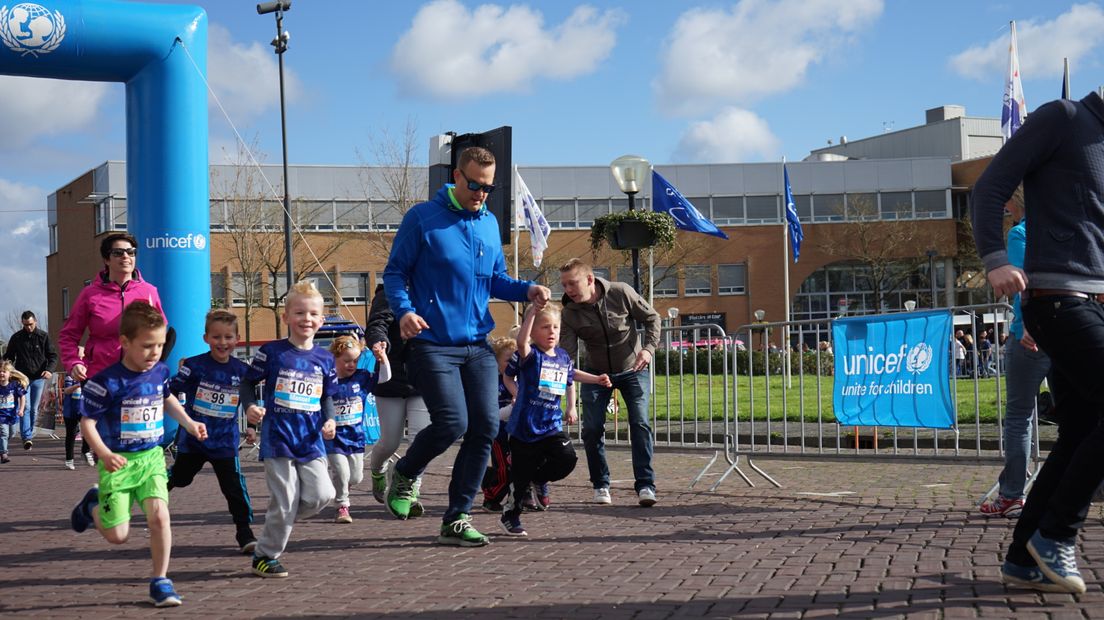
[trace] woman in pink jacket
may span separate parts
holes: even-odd
[[[64,368],[75,379],[82,382],[120,360],[122,351],[119,342],[119,320],[125,306],[136,300],[146,301],[164,314],[156,287],[142,279],[136,268],[137,242],[130,234],[112,233],[101,242],[100,251],[105,267],[92,282],[81,291],[59,335],[58,343]],[[78,353],[78,345],[87,330],[88,336],[84,346],[85,354],[82,360]]]

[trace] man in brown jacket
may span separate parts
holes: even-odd
[[[661,321],[659,314],[629,285],[595,277],[589,265],[575,257],[561,267],[561,280],[564,290],[560,345],[574,358],[577,350],[577,341],[581,338],[585,347],[584,369],[595,374],[607,373],[612,381],[612,389],[583,383],[580,390],[583,409],[582,435],[591,481],[595,489],[594,503],[612,504],[609,488],[610,476],[604,449],[605,414],[614,388],[620,390],[628,412],[636,493],[641,506],[649,507],[656,503],[655,480],[652,464],[653,438],[648,419],[650,388],[650,365],[659,340]],[[645,341],[641,347],[636,327],[637,321],[645,326]]]

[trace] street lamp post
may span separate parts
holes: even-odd
[[[292,247],[288,165],[285,96],[284,64],[283,55],[287,50],[290,34],[282,29],[282,21],[283,13],[291,9],[291,0],[276,0],[257,4],[257,14],[275,13],[276,29],[277,36],[270,42],[278,59],[283,165],[284,195],[283,200],[284,222],[284,236],[286,260],[286,282],[289,293],[294,282]]]
[[[761,309],[756,309],[753,313],[754,318],[756,323],[764,323],[765,311]],[[767,351],[767,329],[763,328],[761,335],[761,347],[764,352]]]
[[[931,307],[933,308],[938,307],[937,298],[937,291],[935,277],[934,260],[937,254],[936,249],[929,249],[926,253],[929,263],[929,278],[931,301]]]
[[[610,165],[612,174],[620,190],[628,196],[628,211],[635,210],[634,196],[642,190],[651,170],[650,162],[642,157],[633,155],[624,155],[614,160]],[[641,292],[639,261],[639,249],[633,247],[631,254],[633,277],[633,286],[637,293]]]
[[[369,319],[369,303],[368,272],[362,272],[361,275],[364,304],[364,329],[367,330]]]

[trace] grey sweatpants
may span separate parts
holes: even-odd
[[[430,421],[428,409],[420,395],[407,398],[387,397],[376,397],[376,404],[380,427],[380,439],[372,448],[370,455],[370,470],[377,473],[384,471],[385,464],[397,450],[403,437],[405,424],[407,435],[412,439],[420,431],[428,425]]]
[[[285,550],[295,520],[315,515],[334,500],[335,491],[327,470],[326,460],[323,456],[304,463],[285,457],[270,457],[264,459],[266,483],[270,493],[270,497],[263,528],[257,542],[256,555],[277,559]]]
[[[358,484],[363,481],[364,453],[360,452],[351,455],[337,454],[328,454],[327,458],[330,466],[333,484],[336,491],[335,505],[349,507],[349,488]]]

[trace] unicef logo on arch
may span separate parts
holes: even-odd
[[[208,241],[206,237],[201,233],[190,233],[186,235],[172,235],[166,234],[154,237],[145,237],[143,246],[147,249],[195,250],[201,251],[206,249]]]
[[[60,11],[51,12],[41,5],[32,3],[19,3],[9,8],[5,6],[0,7],[0,39],[6,47],[23,56],[29,55],[33,57],[54,51],[59,47],[66,34],[66,22]]]

